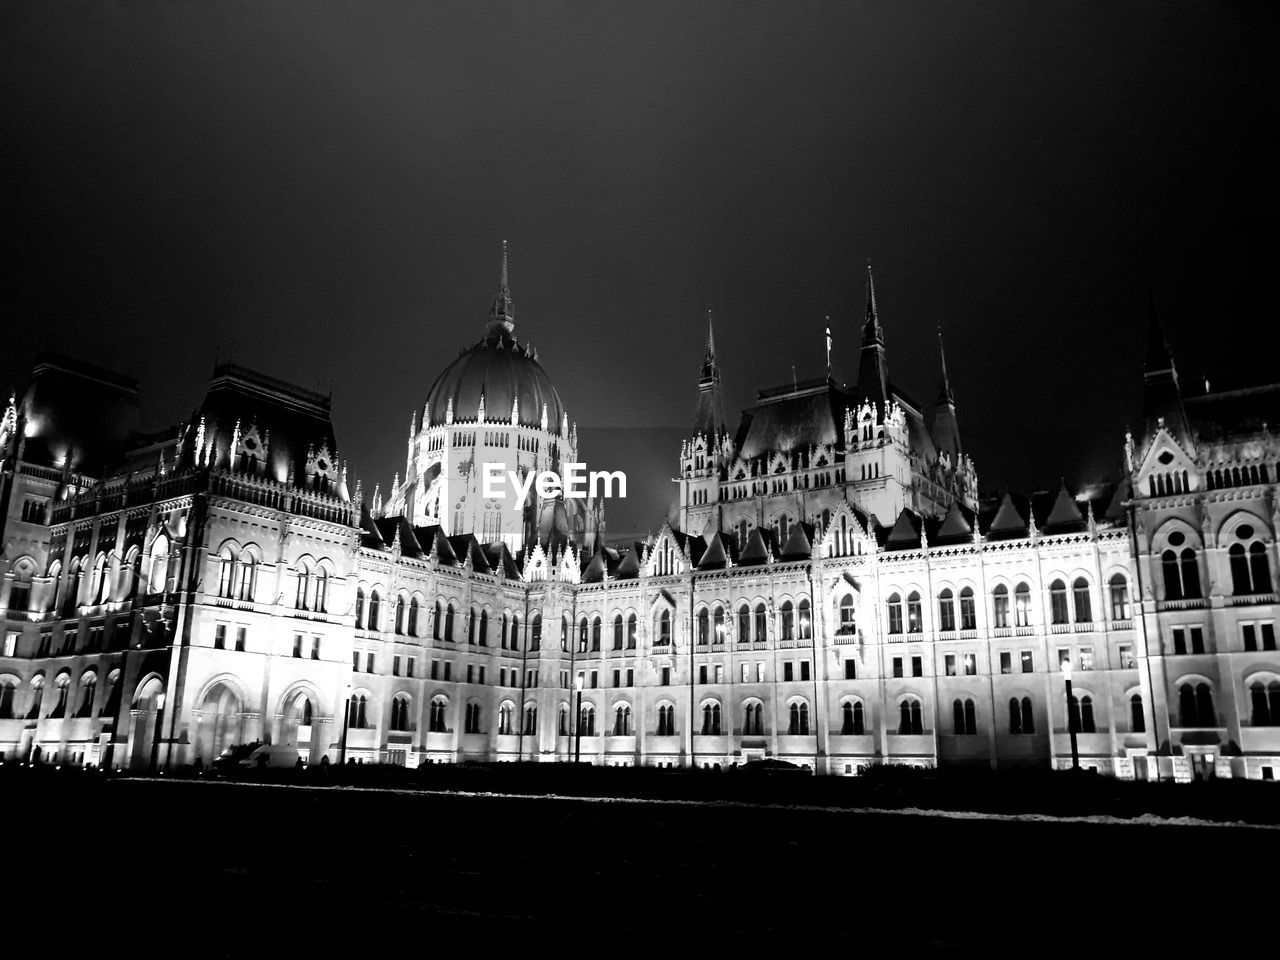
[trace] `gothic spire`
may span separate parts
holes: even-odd
[[[694,426],[694,434],[705,434],[710,437],[715,435],[723,429],[723,413],[720,394],[720,374],[716,353],[711,308],[709,304],[707,311],[707,329],[703,360],[699,378],[699,400]]]
[[[938,402],[954,405],[954,398],[949,381],[941,326],[939,323],[937,332],[940,358],[940,374]]]
[[[489,314],[488,327],[490,335],[499,335],[509,339],[514,328],[514,314],[508,279],[508,263],[507,240],[502,243],[502,256],[499,288],[492,301]]]
[[[941,326],[938,326],[938,338],[941,370],[938,395],[932,427],[932,436],[935,446],[940,453],[944,451],[950,455],[953,467],[958,466],[962,449],[957,422],[954,396],[950,386],[946,365],[945,350],[943,344]]]
[[[1147,343],[1144,365],[1144,415],[1148,439],[1153,436],[1161,423],[1184,445],[1190,443],[1190,434],[1173,357],[1165,336],[1153,293],[1149,293]]]
[[[867,279],[866,309],[861,347],[857,388],[859,399],[881,405],[887,404],[889,397],[889,387],[884,336],[879,320],[871,265],[867,266]]]

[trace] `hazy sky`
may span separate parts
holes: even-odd
[[[1156,291],[1184,381],[1274,379],[1276,294],[1276,4],[1136,2],[838,3],[4,2],[0,7],[0,203],[4,330],[0,385],[19,384],[37,349],[51,347],[131,371],[144,380],[149,425],[179,421],[197,404],[217,351],[281,377],[333,389],[338,444],[370,487],[402,468],[409,421],[439,370],[482,333],[502,239],[509,240],[518,337],[532,340],[579,427],[683,428],[693,417],[707,301],[714,305],[731,419],[761,386],[822,373],[824,314],[832,317],[837,373],[854,374],[866,261],[873,262],[892,378],[927,403],[937,387],[936,325],[943,324],[963,437],[986,491],[1115,474],[1126,423],[1136,423],[1147,291]],[[616,531],[657,522],[677,451],[616,438],[602,466],[627,468],[641,496],[612,513]]]

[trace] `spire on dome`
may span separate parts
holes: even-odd
[[[884,336],[879,320],[871,265],[867,266],[867,279],[866,311],[861,345],[857,391],[860,399],[885,406],[889,399],[889,387]]]
[[[1144,365],[1144,418],[1147,423],[1147,438],[1152,438],[1162,422],[1176,440],[1185,446],[1190,443],[1191,435],[1183,403],[1174,360],[1163,330],[1153,293],[1149,293],[1147,343]]]
[[[492,301],[489,314],[488,328],[490,335],[498,335],[509,338],[514,328],[514,314],[508,279],[508,246],[505,239],[502,243],[502,256],[499,289]]]
[[[939,403],[945,403],[954,405],[954,396],[949,381],[946,363],[945,350],[942,334],[941,323],[937,330],[940,359],[940,368],[941,372],[938,397]]]
[[[954,396],[951,390],[946,367],[945,350],[943,344],[941,326],[939,325],[938,334],[941,368],[938,397],[932,427],[932,438],[939,453],[945,452],[950,456],[952,469],[959,467],[962,450],[956,415]]]
[[[699,378],[699,400],[694,426],[694,435],[703,434],[714,437],[723,427],[723,412],[720,394],[720,376],[715,347],[711,305],[707,307],[707,329],[703,360]]]

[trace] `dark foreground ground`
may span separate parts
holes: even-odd
[[[1241,947],[1264,943],[1277,906],[1274,865],[1280,861],[1280,831],[1259,828],[981,820],[721,804],[463,796],[339,787],[12,775],[0,777],[7,942],[27,925],[77,951],[104,936],[132,951],[151,944],[161,955],[276,956],[285,948],[310,956],[426,954],[462,948],[479,957],[516,948],[538,955],[701,955],[756,959],[771,951],[893,949],[895,955],[971,955],[975,949],[1018,949],[1017,956],[1103,956],[1196,944]]]

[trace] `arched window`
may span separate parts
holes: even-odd
[[[701,732],[703,736],[721,736],[721,709],[719,703],[708,703],[703,705],[703,720]]]
[[[477,641],[477,630],[479,619],[479,613],[473,605],[469,611],[466,619],[467,631],[467,642],[471,645],[475,645]]]
[[[100,552],[95,561],[92,577],[90,592],[90,602],[96,604],[104,603],[107,599],[109,590],[108,563],[106,554]]]
[[[967,631],[976,629],[976,613],[974,599],[974,590],[967,586],[961,589],[960,598],[960,628]]]
[[[1008,588],[1003,584],[999,584],[992,590],[992,610],[993,614],[992,625],[997,628],[1007,628],[1009,624],[1009,605]]]
[[[1011,698],[1009,702],[1009,733],[1014,735],[1023,733],[1020,701],[1016,698]]]
[[[483,733],[481,717],[481,707],[479,703],[472,702],[465,705],[464,710],[464,733],[469,734],[478,734]]]
[[[355,624],[357,628],[363,627],[365,612],[365,603],[366,599],[363,587],[357,587],[355,602]]]
[[[1092,733],[1096,732],[1093,711],[1093,705],[1092,698],[1088,695],[1083,695],[1079,700],[1079,731],[1085,733]]]
[[[148,588],[150,592],[156,593],[168,592],[169,566],[169,542],[166,536],[158,535],[153,542],[150,572],[148,578]],[[78,562],[73,569],[73,573],[78,573],[79,567]]]
[[[380,629],[380,611],[381,599],[378,591],[376,589],[371,592],[369,603],[367,626],[369,630],[376,630]]]
[[[429,725],[428,730],[432,733],[443,733],[447,732],[446,721],[446,712],[447,706],[446,701],[442,698],[437,698],[432,701],[429,712]]]
[[[437,601],[433,604],[432,623],[432,638],[438,640],[442,639],[443,621],[441,604]]]
[[[856,635],[856,610],[852,594],[847,594],[840,600],[839,611],[839,634],[844,635]]]
[[[671,641],[671,615],[669,610],[663,609],[660,613],[658,619],[658,632],[657,645],[662,646],[670,645]]]
[[[794,607],[790,600],[785,600],[781,606],[780,611],[780,639],[783,641],[789,641],[794,639],[795,619]]]
[[[535,735],[537,727],[537,709],[536,705],[530,704],[526,704],[524,711],[524,720],[523,733],[526,735]],[[567,724],[567,708],[562,707],[560,714],[560,734],[565,736]]]
[[[637,616],[633,613],[628,615],[627,620],[627,641],[626,645],[627,649],[635,649],[637,642]]]
[[[1123,574],[1115,573],[1109,580],[1109,593],[1111,612],[1112,621],[1124,621],[1130,619],[1129,597],[1127,581]]]
[[[1130,718],[1131,732],[1140,733],[1145,731],[1145,720],[1141,695],[1135,692],[1130,698]]]
[[[809,712],[807,702],[800,701],[789,706],[789,720],[788,733],[792,735],[809,736]]]
[[[1050,585],[1051,619],[1052,624],[1068,624],[1069,618],[1066,584],[1060,579],[1055,579]]]
[[[586,703],[581,706],[579,717],[579,726],[578,731],[583,736],[595,736],[595,710],[592,704]]]
[[[246,551],[239,557],[238,572],[238,581],[236,587],[237,596],[241,601],[252,602],[256,591],[257,560],[253,553]],[[317,587],[316,591],[317,597],[316,610],[322,610],[323,589],[319,585],[323,578],[323,572],[318,570]]]
[[[398,635],[403,635],[405,631],[406,611],[406,605],[403,596],[398,596],[396,600],[394,611],[394,632]]]
[[[913,591],[908,595],[907,602],[907,610],[908,632],[913,633],[918,633],[922,632],[922,620],[921,599],[918,592]]]
[[[712,617],[712,643],[723,643],[725,640],[726,624],[726,612],[724,606],[716,605],[713,610]]]
[[[541,613],[535,613],[531,621],[530,630],[530,647],[531,651],[539,651],[541,648],[542,630],[542,617]]]
[[[624,643],[624,623],[621,613],[614,616],[613,625],[613,650],[619,650],[623,649]]]
[[[516,651],[521,649],[520,626],[519,615],[513,615],[510,623],[509,634],[509,649]]]
[[[903,632],[903,614],[901,596],[895,592],[889,596],[887,601],[888,621],[888,632],[891,634],[899,634]]]
[[[308,565],[304,562],[300,563],[296,575],[296,590],[295,607],[299,610],[307,610],[308,606],[310,571]]]
[[[1202,597],[1200,581],[1199,567],[1195,552],[1191,547],[1187,547],[1182,550],[1180,558],[1182,589],[1182,597],[1189,599],[1197,599]]]
[[[938,630],[945,632],[951,632],[956,630],[955,607],[955,601],[953,591],[949,588],[944,588],[938,596]]]
[[[391,723],[391,730],[398,731],[409,731],[410,698],[404,694],[399,694],[392,700]]]
[[[78,718],[84,718],[92,716],[92,712],[97,680],[96,674],[90,672],[83,676],[81,682],[82,693],[80,706],[74,715]]]
[[[763,715],[763,706],[758,702],[746,702],[744,706],[744,713],[743,736],[764,736]]]
[[[1217,725],[1217,719],[1209,686],[1203,682],[1196,686],[1196,699],[1197,715],[1201,726],[1210,727]]]
[[[17,687],[15,682],[7,678],[0,680],[0,720],[14,719],[14,705]]]
[[[1250,687],[1251,701],[1251,725],[1255,727],[1274,726],[1280,726],[1280,681],[1273,681],[1265,685],[1260,681],[1255,681]],[[5,715],[0,712],[0,717]]]
[[[233,593],[235,566],[235,556],[229,546],[224,546],[221,552],[219,560],[219,577],[218,598],[231,598]]]
[[[900,720],[898,734],[911,734],[918,735],[923,733],[922,720],[922,713],[920,701],[913,698],[906,698],[900,704]]]
[[[800,640],[808,640],[812,639],[812,622],[810,601],[806,598],[802,597],[797,605],[797,620],[798,636]]]
[[[767,619],[767,610],[765,605],[762,601],[755,608],[754,614],[753,639],[758,642],[762,642],[768,640]]]
[[[482,609],[479,614],[478,642],[480,646],[487,646],[487,640],[489,621],[488,611]]]
[[[710,617],[709,612],[706,608],[702,608],[697,612],[695,620],[696,624],[696,641],[698,645],[707,645],[710,641]]]
[[[327,598],[329,582],[329,573],[324,567],[317,567],[315,574],[314,599],[314,609],[318,612],[327,612]],[[253,579],[256,583],[256,560],[251,555],[250,560]],[[251,599],[251,597],[244,597],[244,599]]]
[[[1076,623],[1088,623],[1092,622],[1091,602],[1088,581],[1083,577],[1078,577],[1073,583],[1072,590],[1075,619]]]
[[[455,611],[451,602],[446,606],[445,613],[443,635],[443,639],[447,641],[454,641]]]
[[[631,735],[631,710],[629,706],[624,704],[620,704],[615,707],[615,719],[613,729],[613,736],[627,736]]]
[[[1030,584],[1024,581],[1017,584],[1014,593],[1015,626],[1026,627],[1030,625],[1031,617],[1031,589]]]
[[[973,699],[967,699],[963,701],[956,699],[953,703],[953,717],[954,731],[956,735],[976,735],[976,709]]]
[[[503,702],[500,707],[498,713],[498,727],[497,731],[498,735],[511,735],[513,730],[512,722],[514,709],[512,704]]]
[[[368,697],[362,694],[356,694],[350,698],[348,706],[348,725],[354,729],[362,729],[367,727],[367,719]]]
[[[417,597],[415,596],[410,599],[409,607],[407,628],[409,636],[417,636],[419,629],[420,603]]]
[[[578,630],[578,652],[586,652],[587,648],[589,629],[589,621],[585,616],[580,619]]]
[[[738,610],[737,625],[738,641],[744,643],[750,641],[751,629],[751,613],[750,608],[747,604],[743,604]]]
[[[864,735],[864,715],[862,702],[845,702],[842,706],[842,718],[841,735]]]
[[[591,651],[596,652],[601,651],[602,618],[598,615],[592,619],[591,634]]]

